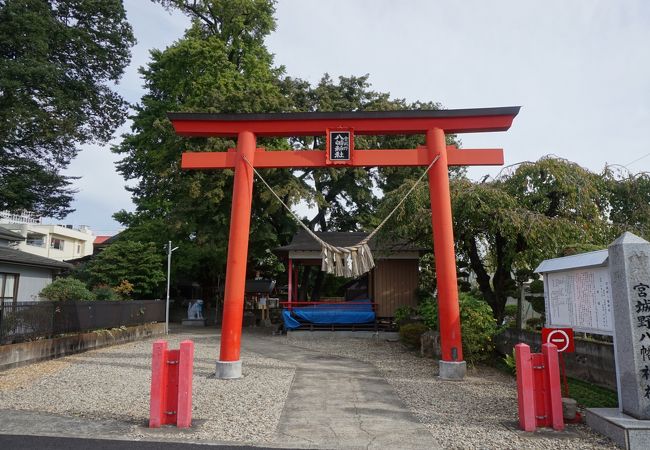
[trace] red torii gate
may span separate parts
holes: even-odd
[[[440,377],[446,379],[463,379],[466,365],[463,360],[457,286],[457,281],[448,172],[448,166],[479,165],[503,165],[503,149],[461,149],[446,145],[445,133],[508,131],[520,107],[496,108],[414,111],[288,113],[246,114],[168,113],[177,134],[184,136],[202,136],[237,137],[237,148],[224,152],[187,152],[182,155],[182,169],[214,169],[235,168],[220,354],[216,370],[218,378],[239,378],[241,374],[240,347],[252,196],[254,174],[251,165],[257,168],[305,168],[341,166],[369,167],[378,166],[428,166],[438,154],[440,159],[430,168],[428,175],[432,214],[433,236],[438,286],[439,316],[442,356],[440,363]],[[411,149],[353,150],[354,134],[363,135],[409,134],[426,134],[426,145]],[[268,151],[256,147],[256,136],[312,136],[327,135],[327,150]]]

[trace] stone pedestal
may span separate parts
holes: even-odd
[[[577,403],[575,399],[569,398],[562,398],[562,402],[563,418],[566,420],[571,421],[575,419],[577,411]]]
[[[607,436],[623,448],[629,450],[647,450],[650,446],[650,420],[639,420],[620,412],[617,408],[591,408],[586,410],[586,421],[587,425],[600,434]]]
[[[440,343],[440,335],[438,331],[429,330],[421,335],[421,343],[420,350],[421,356],[433,358],[437,359],[441,358],[442,354]]]
[[[439,360],[439,375],[440,379],[444,380],[455,381],[462,381],[466,374],[466,361],[454,362]]]
[[[241,359],[237,361],[217,361],[216,366],[216,378],[221,379],[236,379],[242,377],[242,364]]]
[[[207,326],[207,319],[183,319],[182,321],[182,325],[185,326],[203,327]]]

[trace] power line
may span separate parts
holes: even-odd
[[[650,156],[650,152],[642,156],[623,166],[626,167],[639,161],[649,156]]]

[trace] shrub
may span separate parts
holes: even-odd
[[[483,300],[466,293],[460,293],[460,308],[463,348],[464,355],[466,360],[471,363],[485,360],[491,357],[494,347],[493,337],[499,332],[496,320],[493,315],[491,307]]]
[[[516,363],[515,350],[514,347],[512,353],[507,355],[503,357],[503,361],[508,370],[511,374],[516,375]]]
[[[515,303],[510,305],[506,305],[504,309],[504,315],[507,316],[512,317],[516,317],[517,313],[518,307]]]
[[[434,330],[438,330],[438,323],[437,300],[434,298],[432,298],[423,302],[419,305],[419,314],[422,319],[424,324],[430,329]]]
[[[536,280],[531,283],[529,287],[530,295],[526,295],[526,299],[531,305],[534,311],[544,316],[545,312],[544,286],[542,280]]]
[[[531,330],[537,331],[541,330],[544,324],[544,319],[540,317],[534,317],[526,320],[526,327]]]
[[[420,344],[420,338],[423,333],[427,331],[428,327],[422,323],[409,323],[411,324],[406,324],[400,327],[399,332],[401,342],[408,347],[414,349],[419,348]]]
[[[123,280],[112,290],[118,295],[120,299],[125,300],[129,299],[131,294],[134,290],[134,286],[127,280]]]
[[[74,278],[68,277],[66,278],[58,278],[48,285],[39,293],[39,297],[49,300],[56,301],[63,301],[78,300],[87,301],[95,299],[93,293],[88,290],[83,282]]]
[[[417,314],[417,311],[413,307],[407,306],[402,306],[396,309],[394,316],[395,321],[400,327],[402,323],[408,320],[413,316]]]
[[[503,324],[509,327],[516,327],[516,322],[518,309],[518,305],[514,304],[512,305],[506,305],[504,312],[504,320]]]
[[[98,285],[92,291],[95,296],[96,300],[109,301],[113,301],[119,299],[114,289],[107,285]]]
[[[487,359],[491,356],[494,349],[493,339],[499,330],[491,308],[485,301],[469,293],[459,292],[459,299],[462,339],[464,359],[469,362],[473,363]],[[438,330],[438,305],[436,300],[421,303],[419,312],[426,326],[431,329]]]

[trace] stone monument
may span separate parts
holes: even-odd
[[[199,299],[189,301],[188,307],[187,318],[182,320],[182,325],[187,326],[206,326],[207,322],[203,315],[203,300]]]
[[[608,436],[626,449],[650,449],[650,243],[634,234],[626,232],[613,242],[608,249],[609,257],[608,263],[611,280],[614,318],[614,341],[620,390],[619,409],[607,408],[593,408],[587,410],[587,423],[597,431]]]

